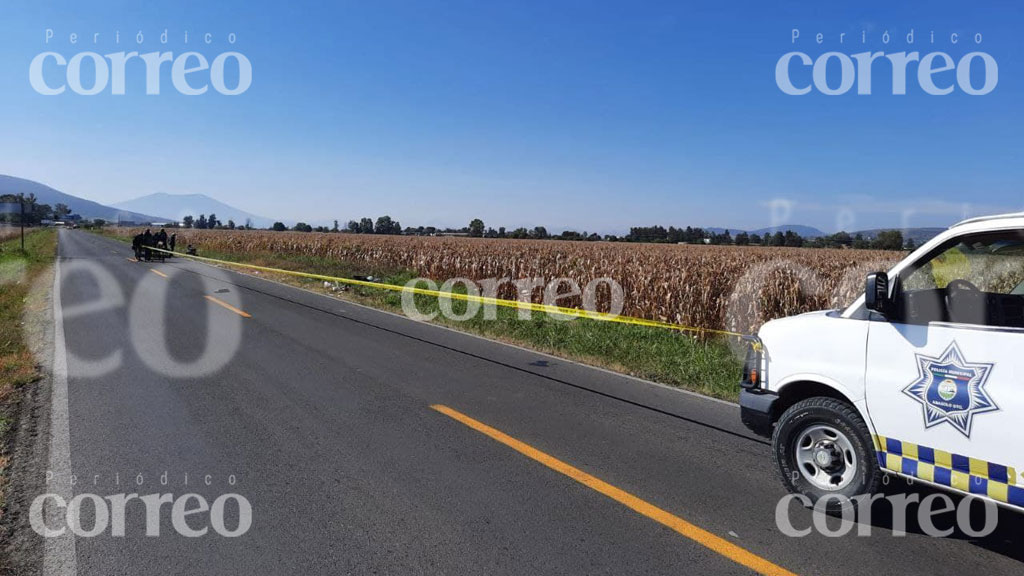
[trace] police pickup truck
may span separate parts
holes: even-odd
[[[1024,508],[1024,431],[1024,217],[1023,213],[968,219],[941,233],[888,271],[867,275],[865,294],[845,310],[815,312],[765,323],[748,352],[742,381],[741,408],[743,422],[754,431],[772,439],[774,462],[784,483],[794,493],[806,495],[813,504],[828,495],[851,497],[875,492],[886,472],[970,494],[1017,508]]]

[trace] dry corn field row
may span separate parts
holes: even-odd
[[[202,256],[204,251],[269,259],[299,255],[345,263],[365,273],[384,275],[404,269],[439,282],[456,277],[478,280],[493,278],[572,278],[582,287],[595,278],[610,277],[621,285],[625,298],[622,314],[692,326],[751,333],[767,320],[813,310],[846,306],[862,293],[865,274],[877,270],[888,270],[902,253],[877,251],[553,241],[389,236],[253,231],[187,230],[176,230],[178,251],[192,243]],[[118,229],[117,233],[128,237],[139,230]],[[516,298],[513,286],[500,296]],[[559,300],[558,304],[573,306],[573,300]]]

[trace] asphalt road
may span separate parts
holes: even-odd
[[[429,325],[248,276],[178,259],[162,264],[132,263],[127,245],[79,231],[61,231],[59,301],[67,363],[66,431],[60,428],[60,403],[54,403],[51,463],[60,471],[62,449],[74,478],[73,494],[200,494],[209,502],[233,492],[251,504],[251,527],[239,537],[225,537],[210,528],[205,536],[187,538],[174,529],[170,503],[153,522],[160,536],[147,536],[145,507],[128,502],[124,536],[66,537],[46,542],[44,562],[51,573],[96,574],[754,574],[749,565],[764,561],[797,574],[1019,574],[1023,571],[1020,516],[1004,511],[996,534],[978,542],[962,535],[935,540],[913,529],[904,537],[892,534],[890,517],[875,517],[871,537],[786,537],[777,527],[774,508],[784,493],[772,470],[767,443],[745,432],[734,406]],[[643,504],[671,514],[685,529],[675,531],[644,513]],[[506,435],[505,442],[437,409],[436,404]],[[812,525],[811,513],[792,508],[792,521],[798,528]],[[189,516],[190,527],[212,526],[208,512]],[[238,524],[237,508],[227,506],[225,531]],[[570,466],[588,475],[577,482],[557,466]],[[623,494],[643,501],[642,511],[625,506]],[[731,559],[721,552],[721,542],[737,546]],[[83,526],[96,521],[85,504]]]

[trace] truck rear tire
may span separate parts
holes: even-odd
[[[834,496],[827,501],[826,510],[837,511],[856,496],[873,494],[877,489],[882,476],[868,428],[856,409],[843,401],[827,397],[812,397],[796,403],[781,416],[775,428],[772,440],[774,462],[783,482],[792,493],[806,496],[813,507],[823,497]]]

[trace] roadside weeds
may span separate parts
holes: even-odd
[[[6,556],[3,569],[6,574],[15,563],[10,557],[15,546],[11,539],[17,519],[23,511],[21,491],[13,485],[19,483],[18,476],[29,472],[39,475],[38,462],[45,462],[45,449],[39,454],[40,439],[45,437],[37,408],[42,399],[39,389],[49,369],[47,360],[50,356],[48,343],[52,338],[52,290],[57,241],[56,230],[34,230],[26,235],[26,250],[22,254],[18,239],[0,242],[0,511],[0,540],[5,541]]]

